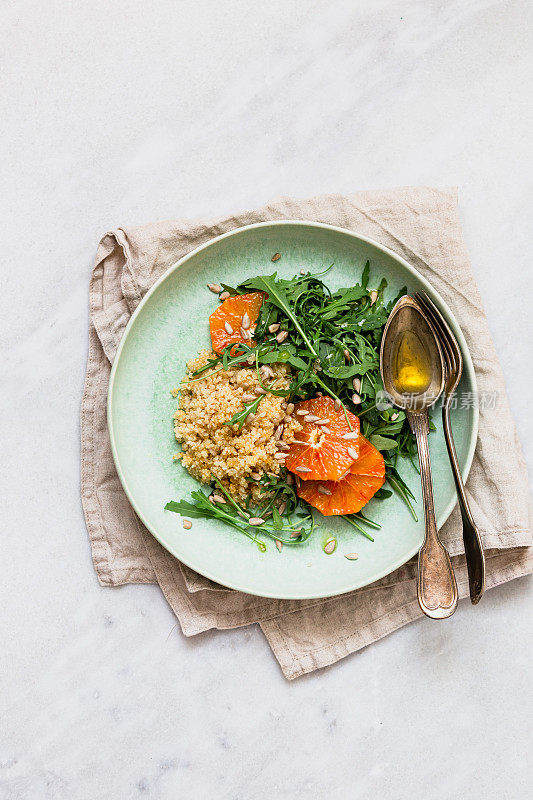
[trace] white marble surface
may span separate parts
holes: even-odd
[[[0,800],[97,800],[201,798],[240,800],[331,798],[448,800],[453,797],[514,800],[530,785],[532,696],[530,678],[532,580],[526,578],[491,592],[476,610],[463,603],[451,622],[441,625],[421,620],[331,668],[287,684],[257,627],[184,639],[157,587],[100,588],[93,573],[78,492],[78,413],[86,358],[87,284],[98,237],[116,225],[177,216],[208,216],[262,203],[273,196],[413,184],[458,185],[465,235],[504,369],[529,466],[533,468],[533,430],[531,410],[532,302],[532,102],[533,36],[530,1],[465,0],[384,2],[204,1],[49,3],[18,0],[2,4],[2,150],[1,435],[2,446]]]

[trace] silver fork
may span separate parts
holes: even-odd
[[[485,586],[485,558],[479,533],[471,515],[460,470],[454,443],[450,419],[450,409],[452,398],[456,390],[462,374],[463,363],[460,349],[456,339],[438,308],[425,292],[416,292],[413,296],[427,314],[434,328],[443,352],[446,373],[442,413],[444,433],[456,487],[463,528],[463,538],[469,581],[470,597],[472,604],[477,604],[483,594]]]

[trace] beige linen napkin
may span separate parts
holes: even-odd
[[[480,409],[479,439],[467,487],[471,507],[487,551],[487,588],[533,572],[530,497],[526,470],[509,408],[501,372],[463,241],[458,216],[455,189],[405,188],[393,190],[361,192],[349,196],[331,195],[302,200],[283,198],[258,209],[208,222],[168,221],[109,232],[100,242],[90,286],[89,358],[81,415],[82,447],[81,480],[82,501],[91,543],[95,569],[102,585],[111,586],[127,583],[158,583],[187,636],[212,628],[224,629],[259,622],[287,678],[291,679],[342,658],[421,615],[416,599],[414,560],[371,586],[332,599],[303,601],[272,600],[231,591],[209,581],[178,562],[144,528],[129,505],[114,468],[106,426],[106,395],[111,362],[129,317],[152,284],[179,258],[208,240],[231,229],[259,221],[279,219],[313,220],[341,226],[371,237],[398,253],[429,279],[452,308],[465,334],[475,365],[480,394],[494,393],[496,408]],[[442,529],[442,536],[452,554],[461,598],[469,595],[459,519],[457,508]]]

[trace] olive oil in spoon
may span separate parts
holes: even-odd
[[[392,376],[397,391],[402,394],[412,394],[416,395],[426,392],[431,382],[431,366],[428,353],[418,335],[412,330],[405,330],[398,338],[395,344],[395,352],[393,358]]]

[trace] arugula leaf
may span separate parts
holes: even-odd
[[[366,288],[361,285],[356,285],[352,287],[340,290],[333,295],[333,300],[325,305],[320,313],[326,321],[335,318],[340,311],[347,310],[352,302],[359,300],[367,294]]]
[[[184,500],[178,501],[169,501],[164,507],[164,509],[177,513],[183,516],[189,516],[195,518],[205,517],[206,515],[205,510],[201,510],[198,506]]]
[[[375,493],[374,498],[375,499],[384,499],[389,498],[394,493],[390,490],[385,489],[382,487]]]
[[[286,296],[283,286],[284,281],[276,281],[277,273],[267,276],[260,276],[248,280],[241,284],[243,287],[250,288],[268,293],[268,302],[275,305],[282,310],[291,321],[302,337],[311,352],[316,356],[317,354],[301,326],[299,321],[292,311],[289,301]]]
[[[415,521],[419,521],[411,501],[414,497],[413,493],[405,483],[395,468],[387,465],[386,474],[386,478],[392,490],[400,496],[408,507]]]
[[[281,530],[283,527],[283,522],[280,514],[278,509],[274,506],[272,508],[272,512],[273,526],[275,530]]]
[[[385,450],[389,450],[393,449],[397,447],[397,443],[394,439],[382,436],[378,434],[374,434],[369,439],[370,443],[380,451]]]
[[[224,283],[219,284],[221,285],[222,289],[230,294],[230,296],[236,296],[240,294],[239,290],[235,288]]]
[[[247,418],[250,413],[255,413],[261,400],[263,399],[264,395],[260,395],[257,399],[248,403],[245,403],[243,409],[235,413],[230,420],[227,421],[223,424],[230,426],[237,424],[240,432],[245,423]]]
[[[361,363],[358,363],[350,365],[334,365],[325,370],[325,373],[330,376],[337,379],[344,379],[359,375],[363,372]]]
[[[291,356],[287,359],[287,363],[296,368],[297,370],[304,371],[307,369],[308,365],[305,361],[297,356]]]

